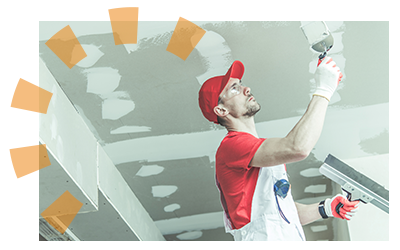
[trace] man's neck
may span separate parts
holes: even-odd
[[[249,133],[258,138],[258,135],[255,126],[254,117],[250,117],[246,119],[236,120],[232,121],[231,123],[226,125],[226,128],[228,131],[245,132]]]

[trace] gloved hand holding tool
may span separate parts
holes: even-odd
[[[315,74],[315,78],[317,86],[316,91],[314,95],[325,97],[329,102],[331,98],[338,85],[340,80],[342,79],[343,75],[340,71],[339,67],[337,67],[335,62],[330,57],[326,57],[321,61],[319,61],[316,73]]]
[[[327,199],[319,204],[319,209],[320,215],[324,218],[331,216],[349,220],[358,209],[359,202],[361,201],[365,204],[370,203],[387,213],[389,213],[389,191],[382,186],[353,168],[332,155],[329,153],[319,171],[322,174],[341,186],[343,191],[347,192],[347,198],[343,195],[338,195],[331,199]]]
[[[314,52],[323,53],[319,55],[318,66],[315,76],[315,78],[317,85],[317,89],[314,95],[322,96],[323,97],[330,101],[330,99],[336,89],[339,82],[343,76],[340,70],[332,60],[332,59],[326,56],[328,51],[333,47],[334,40],[332,35],[324,21],[314,21],[312,22],[308,22],[300,27],[308,41],[311,48]]]
[[[355,214],[358,210],[359,201],[349,201],[344,195],[340,194],[339,194],[334,197],[330,199],[329,198],[325,200],[320,202],[319,207],[319,211],[322,217],[325,219],[329,217],[334,217],[342,219],[350,220]]]

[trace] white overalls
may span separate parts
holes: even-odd
[[[260,169],[255,191],[253,197],[252,202],[251,221],[240,229],[232,229],[229,221],[225,213],[224,214],[225,229],[227,233],[231,233],[236,241],[304,241],[305,237],[290,190],[285,198],[283,199],[278,196],[278,200],[281,210],[290,223],[289,225],[280,215],[273,188],[277,180],[284,179],[288,180],[284,164],[272,167],[264,167]]]

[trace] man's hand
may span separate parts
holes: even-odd
[[[325,97],[329,102],[331,97],[336,89],[343,75],[340,71],[339,67],[337,67],[335,62],[329,57],[325,57],[322,62],[319,62],[315,75],[315,79],[317,84],[317,88],[314,94],[320,96]]]
[[[325,202],[324,207],[326,215],[330,217],[334,217],[342,219],[350,220],[355,214],[358,210],[359,201],[350,201],[343,195],[339,194],[337,195],[331,199],[326,199]]]

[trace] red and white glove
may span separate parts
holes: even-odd
[[[315,74],[315,78],[317,86],[316,91],[313,95],[321,96],[326,98],[329,102],[331,98],[338,85],[340,80],[342,79],[343,75],[340,71],[339,67],[337,67],[335,62],[330,57],[326,57],[321,61],[319,61],[317,69]]]
[[[355,214],[358,210],[359,201],[349,201],[344,195],[340,194],[337,195],[331,199],[326,199],[324,205],[325,212],[327,216],[332,217],[349,220],[353,217],[355,216]]]

